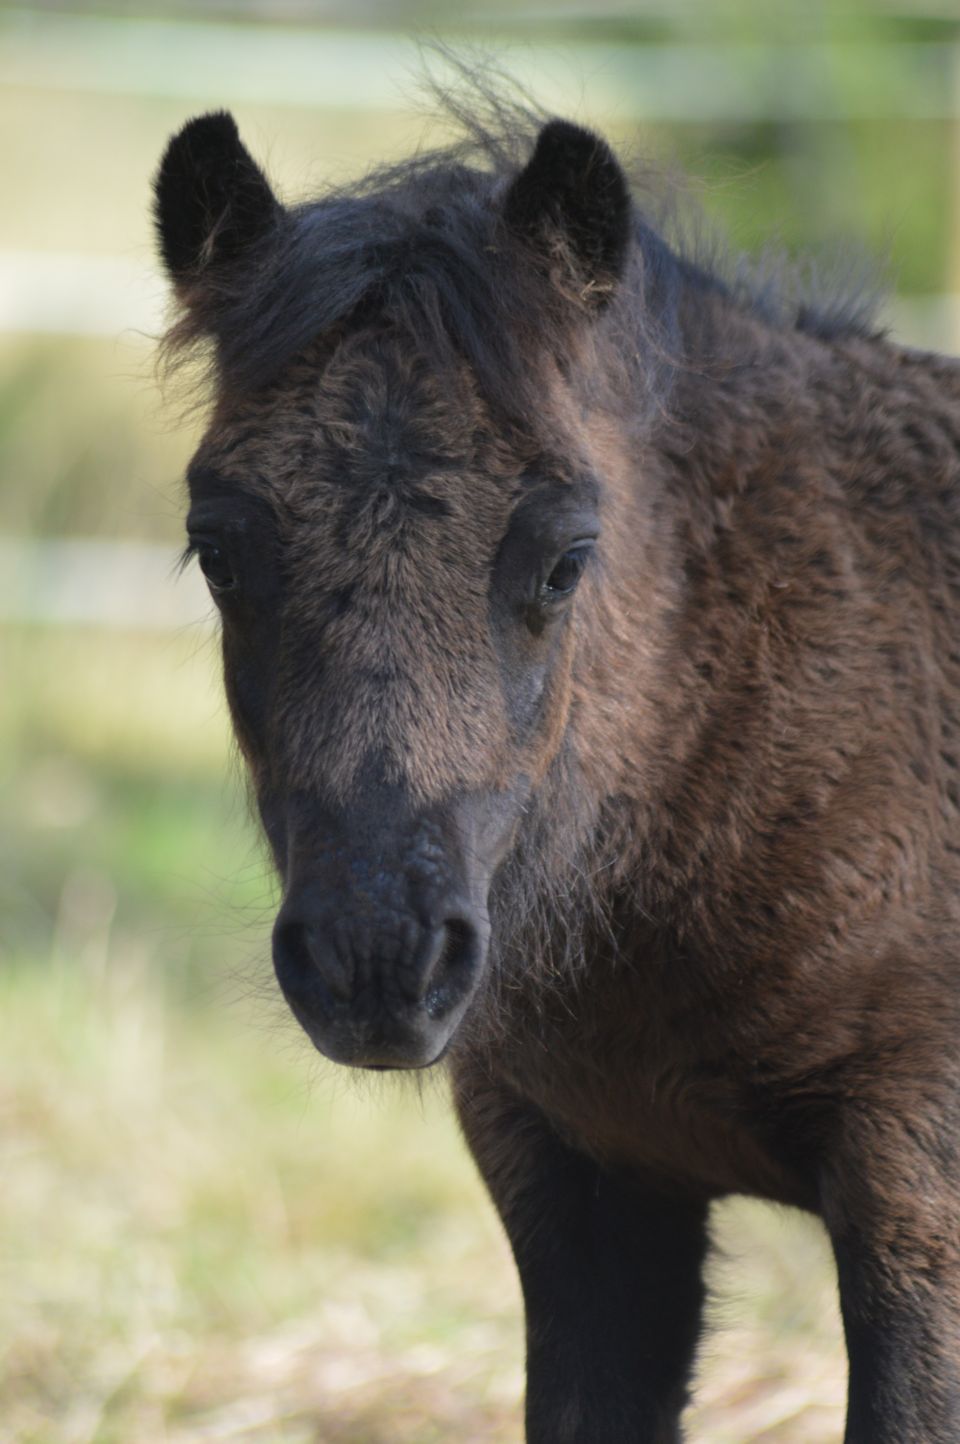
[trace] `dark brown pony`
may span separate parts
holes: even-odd
[[[475,126],[474,148],[423,159],[293,209],[280,204],[225,113],[192,120],[170,144],[156,182],[159,246],[182,308],[169,347],[209,346],[216,387],[209,428],[189,470],[189,537],[222,615],[226,689],[284,891],[274,936],[275,972],[295,1014],[323,1054],[354,1067],[415,1069],[446,1060],[464,1133],[511,1239],[525,1294],[528,1347],[527,1437],[531,1444],[664,1444],[677,1439],[700,1327],[710,1202],[737,1192],[819,1213],[835,1247],[850,1366],[847,1444],[947,1444],[960,1438],[960,369],[882,340],[855,311],[791,303],[786,280],[764,296],[664,242],[605,142],[572,124]]]

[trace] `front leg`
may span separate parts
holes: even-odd
[[[956,1109],[919,1094],[916,1118],[899,1119],[888,1110],[863,1108],[855,1118],[844,1120],[838,1143],[823,1180],[823,1213],[834,1245],[849,1363],[848,1411],[845,1444],[955,1444],[960,1438],[960,1174],[955,1156]]]
[[[704,1293],[701,1272],[707,1247],[705,1202],[670,1194],[623,1172],[606,1170],[562,1141],[539,1111],[462,1066],[455,1080],[455,1096],[463,1131],[504,1223],[517,1263],[525,1301],[527,1338],[526,1438],[529,1444],[673,1444],[681,1438],[680,1420],[698,1336]]]

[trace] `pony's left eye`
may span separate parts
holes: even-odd
[[[197,552],[200,568],[212,591],[216,593],[228,592],[236,588],[236,579],[230,562],[223,550],[215,545],[206,543],[199,546]]]
[[[583,543],[569,549],[558,559],[544,585],[543,592],[546,599],[557,599],[572,593],[579,581],[584,570],[591,549],[589,544]]]

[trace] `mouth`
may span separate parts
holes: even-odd
[[[452,1035],[442,1046],[437,1054],[428,1061],[420,1063],[363,1062],[352,1065],[364,1071],[388,1073],[401,1072],[423,1072],[440,1065],[446,1058],[452,1045],[453,1040]]]
[[[408,930],[412,939],[403,955],[396,957],[395,933],[383,929],[382,948],[379,953],[361,928],[356,929],[367,950],[360,957],[342,942],[343,929],[322,919],[299,917],[287,900],[274,928],[274,962],[277,978],[291,1011],[319,1052],[335,1064],[373,1071],[427,1070],[442,1060],[478,987],[485,963],[489,923],[480,911],[450,913],[442,923]]]
[[[362,1024],[349,1017],[316,1016],[291,1002],[291,1011],[319,1053],[333,1063],[370,1072],[424,1071],[442,1062],[451,1045],[457,1025],[444,1027],[438,1041],[436,1025],[424,1009],[405,1018]]]

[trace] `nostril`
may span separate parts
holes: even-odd
[[[307,991],[311,983],[314,966],[307,940],[307,931],[302,923],[295,921],[278,921],[273,932],[273,949],[274,965],[278,980],[286,995],[300,997]]]
[[[457,1004],[471,983],[479,951],[478,929],[468,920],[461,917],[454,917],[446,920],[438,931],[441,935],[437,940],[435,959],[424,980],[423,1003],[426,1011],[434,1019],[440,1018]]]
[[[300,919],[278,919],[273,936],[274,965],[278,979],[285,994],[300,1001],[317,1000],[324,994],[341,1001],[348,999],[351,992],[351,977],[339,950],[325,945],[324,938],[314,926]]]

